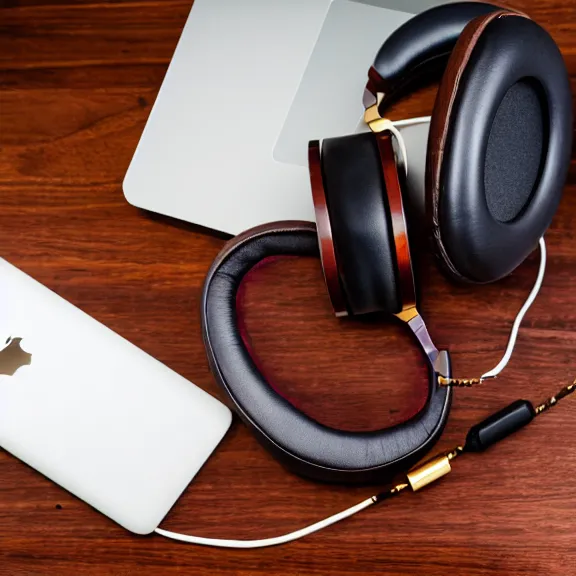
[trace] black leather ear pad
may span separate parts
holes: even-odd
[[[351,314],[361,314],[383,311],[393,314],[401,311],[398,276],[390,213],[377,143],[372,132],[323,140],[321,153],[324,187],[341,281],[347,300]]]
[[[410,420],[394,427],[374,432],[358,433],[340,431],[324,426],[299,411],[271,387],[258,370],[243,342],[239,329],[236,306],[237,291],[245,275],[264,258],[279,255],[318,256],[316,229],[312,223],[286,222],[253,229],[234,239],[226,245],[212,266],[204,286],[202,302],[202,330],[208,358],[216,380],[229,398],[236,412],[266,448],[293,472],[323,481],[353,483],[384,482],[400,470],[405,470],[425,455],[439,438],[447,420],[451,398],[451,389],[437,386],[438,374],[430,364],[429,395],[424,408]],[[435,367],[447,377],[451,376],[448,352],[440,352]]]
[[[390,35],[377,54],[373,66],[373,70],[377,76],[375,89],[386,94],[383,106],[400,97],[423,82],[435,80],[440,77],[455,44],[466,25],[476,17],[499,10],[498,6],[482,2],[456,2],[437,6],[416,15]]]
[[[453,275],[464,280],[481,283],[494,281],[511,273],[533,250],[549,226],[558,206],[569,167],[572,142],[572,99],[566,67],[557,46],[547,32],[533,21],[521,16],[509,14],[497,17],[487,16],[470,24],[456,47],[439,90],[430,131],[427,192],[433,218],[433,230],[438,252]]]

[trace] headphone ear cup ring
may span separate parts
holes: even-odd
[[[464,30],[452,54],[438,92],[430,129],[427,168],[426,197],[434,247],[443,267],[454,279],[479,284],[493,282],[508,275],[532,253],[550,225],[560,201],[570,162],[572,143],[572,98],[569,79],[563,58],[555,42],[545,30],[528,18],[513,12],[501,11],[474,20]]]

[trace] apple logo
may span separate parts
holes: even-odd
[[[32,355],[21,348],[22,338],[17,338],[9,337],[6,342],[4,348],[0,350],[0,376],[13,376],[20,367],[30,365],[32,360]]]

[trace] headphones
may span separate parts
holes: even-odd
[[[449,415],[452,387],[440,385],[452,381],[449,352],[437,350],[417,309],[409,231],[426,229],[442,270],[454,280],[480,284],[497,281],[514,271],[539,244],[557,209],[570,162],[572,130],[572,99],[567,71],[559,49],[546,31],[523,14],[480,2],[463,2],[438,6],[411,19],[386,40],[370,69],[364,100],[370,132],[309,143],[309,164],[316,223],[284,222],[257,227],[229,241],[213,264],[205,282],[202,301],[203,338],[212,371],[236,411],[262,444],[291,471],[322,481],[350,483],[384,482],[421,459],[440,437]],[[327,427],[308,417],[277,392],[261,374],[240,329],[236,299],[239,287],[247,273],[263,259],[280,255],[320,256],[331,303],[337,316],[386,312],[406,323],[415,336],[429,367],[429,386],[426,404],[419,413],[397,426],[373,432],[347,432]],[[383,116],[387,106],[418,84],[442,75],[430,126],[426,173],[426,213],[424,223],[410,213],[410,198],[405,190],[405,165],[397,158],[398,138],[393,123]]]

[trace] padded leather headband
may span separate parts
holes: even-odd
[[[365,97],[365,107],[375,104],[374,96],[378,91],[385,94],[381,110],[392,101],[402,96],[421,81],[437,79],[441,76],[456,42],[467,24],[475,18],[500,9],[497,5],[480,2],[460,2],[437,6],[417,15],[390,35],[379,51],[369,72],[368,93]]]
[[[243,341],[239,330],[236,305],[236,295],[242,280],[253,267],[265,258],[278,255],[318,256],[318,243],[315,225],[302,222],[282,222],[253,229],[227,243],[210,269],[204,286],[202,302],[202,330],[207,353],[216,380],[230,399],[235,410],[263,445],[287,467],[297,473],[324,481],[354,483],[383,482],[398,471],[407,468],[425,455],[438,439],[447,420],[451,398],[451,390],[437,385],[438,373],[450,377],[449,353],[428,349],[430,385],[428,399],[423,409],[407,422],[381,431],[357,433],[341,431],[322,425],[301,412],[273,389],[258,370]]]

